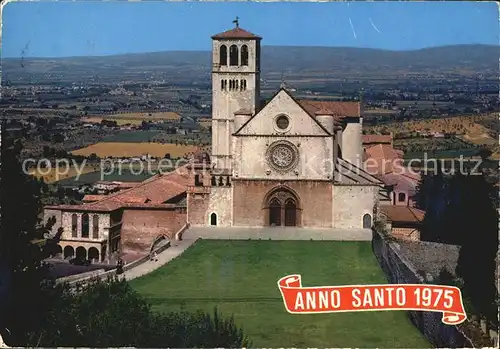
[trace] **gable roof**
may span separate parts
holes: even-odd
[[[286,89],[282,86],[273,96],[268,103],[251,117],[237,130],[232,135],[237,136],[240,132],[242,130],[260,113],[262,112],[277,95],[283,91],[285,93],[303,110],[306,114],[310,116],[319,127],[328,135],[332,135],[316,118],[314,114],[312,114],[306,110],[302,104]]]
[[[221,33],[216,34],[212,36],[212,39],[250,39],[261,40],[262,38],[256,35],[241,28],[237,27],[232,29]]]
[[[317,112],[321,110],[331,112],[334,116],[347,117],[357,117],[361,116],[361,106],[360,102],[354,102],[332,101],[310,100],[303,100],[296,100],[311,116],[314,116]]]
[[[406,206],[388,205],[381,205],[380,208],[381,212],[390,220],[393,222],[406,223],[419,223],[423,221],[426,212],[415,208]]]

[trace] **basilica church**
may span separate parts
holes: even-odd
[[[118,190],[105,195],[86,195],[81,204],[44,206],[44,220],[55,219],[54,231],[63,228],[58,253],[64,258],[81,255],[94,260],[109,261],[117,257],[132,260],[151,251],[163,239],[173,239],[186,229],[229,227],[253,228],[272,227],[325,228],[334,235],[349,230],[367,240],[372,238],[371,226],[378,216],[383,184],[380,179],[367,173],[363,168],[364,153],[362,132],[363,108],[360,102],[342,102],[298,99],[282,86],[265,104],[261,103],[260,85],[261,79],[261,37],[240,28],[236,22],[236,27],[212,37],[212,147],[210,152],[199,152],[189,163],[170,173],[156,175],[140,183],[110,183]],[[370,148],[375,158],[379,147],[391,147],[385,144]]]
[[[363,170],[362,125],[362,106],[360,102],[340,102],[296,99],[284,86],[264,105],[260,104],[261,58],[261,38],[237,26],[234,29],[212,36],[212,148],[210,156],[199,157],[192,167],[195,171],[194,181],[187,191],[187,221],[192,226],[252,227],[275,226],[293,226],[313,228],[369,229],[377,212],[380,181]]]

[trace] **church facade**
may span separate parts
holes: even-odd
[[[192,167],[195,173],[193,181],[187,190],[187,221],[190,226],[248,227],[287,226],[314,228],[369,229],[377,212],[380,181],[363,170],[362,125],[362,106],[360,102],[339,102],[296,99],[284,86],[265,104],[261,103],[260,87],[261,53],[261,37],[237,27],[212,37],[212,146],[211,155],[200,156]]]
[[[261,38],[238,27],[212,37],[213,46],[212,83],[213,102],[211,154],[200,152],[186,165],[166,174],[158,174],[146,180],[105,195],[87,195],[81,204],[44,206],[44,221],[55,219],[53,233],[62,228],[58,254],[63,258],[82,257],[108,262],[120,256],[128,261],[148,253],[163,240],[173,239],[190,227],[285,227],[330,228],[333,235],[339,230],[356,230],[355,235],[370,240],[372,223],[378,215],[383,183],[363,170],[362,125],[362,105],[358,102],[339,102],[297,99],[285,87],[278,90],[266,104],[261,103],[260,86],[260,48]]]

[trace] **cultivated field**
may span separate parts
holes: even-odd
[[[159,157],[163,158],[168,152],[172,158],[182,157],[198,150],[198,146],[188,145],[165,144],[155,143],[135,143],[113,142],[100,142],[84,148],[70,152],[74,155],[90,156],[90,154],[95,153],[99,158],[112,157],[138,157],[142,155],[148,154],[155,157]]]
[[[305,287],[314,286],[388,283],[373,254],[370,242],[288,241],[231,241],[199,240],[180,257],[150,274],[132,281],[130,285],[152,304],[154,310],[162,312],[185,310],[190,311],[200,309],[212,313],[215,306],[227,317],[234,315],[236,326],[241,326],[255,347],[344,347],[427,348],[431,346],[411,323],[404,312],[391,311],[352,313],[293,315],[286,312],[277,283],[278,279],[289,274],[301,274]]]
[[[478,139],[481,143],[475,143],[478,144],[483,144],[487,138],[492,139],[492,137],[488,133],[492,131],[478,122],[499,117],[492,114],[491,115],[475,116],[451,117],[400,122],[396,122],[382,125],[363,127],[368,131],[372,131],[379,133],[383,131],[396,133],[426,132],[433,133],[433,132],[454,133],[466,136],[468,141],[473,142]]]
[[[94,116],[86,117],[82,119],[83,122],[94,123],[101,123],[102,120],[116,121],[118,125],[123,125],[128,124],[135,125],[140,124],[144,121],[180,121],[180,115],[174,112],[164,112],[142,113],[135,113],[127,113],[113,114],[102,116]]]

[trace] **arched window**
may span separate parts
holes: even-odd
[[[210,216],[210,225],[212,226],[216,226],[217,224],[217,217],[216,213],[212,213]]]
[[[405,202],[406,198],[406,194],[401,192],[398,195],[398,202]]]
[[[76,238],[77,237],[77,233],[78,219],[77,214],[73,214],[72,217],[72,237]]]
[[[363,217],[363,229],[371,229],[372,225],[372,221],[371,216],[370,214],[365,214]]]
[[[224,90],[224,80],[221,80],[221,90]]]
[[[238,85],[238,80],[235,80],[235,89],[238,90],[239,84]]]
[[[248,66],[248,47],[245,45],[244,44],[241,48],[241,65],[244,66]]]
[[[93,237],[94,239],[98,239],[99,237],[99,217],[98,215],[94,215],[93,218]]]
[[[239,54],[238,49],[236,45],[231,45],[230,47],[229,58],[229,62],[230,66],[238,66],[239,64]]]
[[[220,47],[219,56],[219,64],[222,66],[227,66],[227,48],[225,45],[221,45]]]
[[[88,238],[89,236],[89,215],[85,213],[85,214],[82,215],[82,229],[81,233],[83,238]]]

